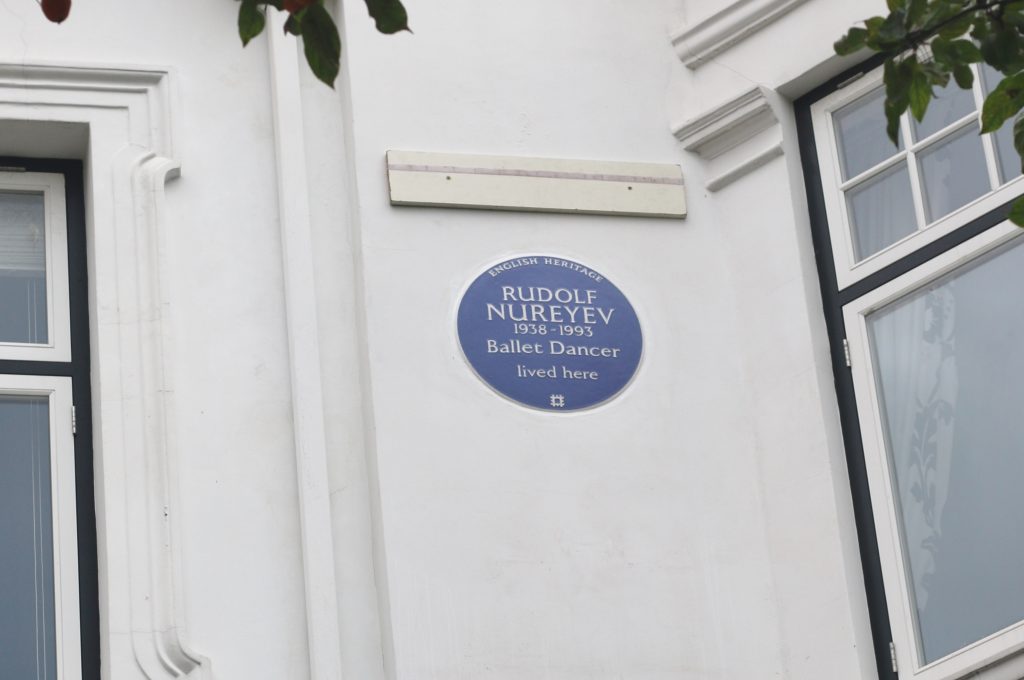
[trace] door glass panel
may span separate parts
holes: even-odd
[[[834,115],[834,120],[843,175],[843,179],[849,179],[891,157],[901,148],[893,144],[886,135],[886,122],[884,112],[884,90],[878,90],[838,110]]]
[[[916,230],[916,220],[913,207],[909,176],[905,163],[901,163],[895,167],[857,186],[849,192],[847,198],[856,260],[861,260],[887,247]]]
[[[1024,525],[1024,443],[1018,426],[1024,405],[1024,298],[1008,293],[1024,286],[1024,247],[1018,245],[963,267],[937,282],[868,316],[888,461],[893,479],[904,559],[925,664],[931,662],[1024,619],[1024,541],[1020,541],[1020,527]]]
[[[43,193],[0,192],[0,342],[23,343],[48,343],[48,338],[44,208]]]
[[[962,119],[975,110],[973,91],[961,89],[952,79],[947,86],[936,91],[936,96],[929,104],[926,114],[920,123],[911,117],[917,140],[922,140],[957,121]]]
[[[0,396],[0,547],[0,638],[0,677],[56,680],[55,645],[53,549],[48,401],[46,397]]]
[[[991,190],[983,149],[977,126],[972,124],[941,142],[930,146],[919,155],[928,222],[932,222],[961,207]]]

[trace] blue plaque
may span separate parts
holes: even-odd
[[[619,393],[631,380],[642,356],[643,342],[639,321],[630,303],[617,287],[590,267],[563,258],[537,255],[512,258],[487,269],[468,287],[459,305],[457,324],[459,340],[463,353],[480,378],[499,393],[526,406],[551,411],[572,411],[599,405]]]

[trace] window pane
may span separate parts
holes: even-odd
[[[996,148],[1000,171],[1001,182],[1005,183],[1015,178],[1021,174],[1021,160],[1013,145],[1013,117],[992,135]],[[986,94],[992,91],[1003,78],[1002,74],[987,64],[981,64],[980,68],[983,86]]]
[[[1008,293],[1024,286],[1024,247],[1019,245],[961,269],[939,282],[869,316],[889,463],[895,480],[902,541],[926,664],[1024,619],[1024,543],[1019,536],[1024,523],[1024,443],[1018,427],[1024,408],[1024,299]]]
[[[844,180],[853,177],[894,155],[899,150],[887,137],[883,104],[884,100],[884,91],[880,89],[838,110],[834,115],[835,128],[838,138],[838,146]]]
[[[1013,144],[1013,121],[1011,120],[994,133],[994,137],[1000,169],[1001,182],[1005,183],[1022,174],[1021,158],[1016,151]]]
[[[45,227],[43,194],[0,192],[0,342],[43,343],[48,342],[45,257]]]
[[[991,190],[982,146],[977,126],[972,124],[956,134],[928,148],[919,155],[922,180],[928,221],[932,222],[957,209]]]
[[[847,198],[856,259],[861,260],[887,247],[916,230],[916,220],[913,207],[909,176],[905,163],[901,163],[894,168],[852,189]]]
[[[53,569],[53,547],[50,478],[50,448],[48,424],[48,401],[46,397],[0,396],[0,547],[0,637],[0,664],[3,677],[51,680],[56,679]]]
[[[913,125],[916,139],[921,140],[933,134],[972,113],[975,109],[975,103],[972,90],[961,89],[952,79],[946,87],[936,91],[936,95],[929,105],[924,119],[919,123],[912,117]]]

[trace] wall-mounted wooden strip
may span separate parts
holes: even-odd
[[[390,198],[392,205],[400,205],[600,214],[683,218],[686,214],[685,190],[680,166],[672,164],[637,163],[485,156],[401,151],[387,151],[387,160]]]

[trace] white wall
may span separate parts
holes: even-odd
[[[505,6],[455,0],[437,6],[409,5],[415,35],[381,36],[373,32],[360,2],[348,3],[346,18],[355,177],[357,249],[366,327],[371,494],[375,494],[385,661],[399,678],[864,678],[874,673],[842,451],[789,103],[772,95],[785,155],[718,193],[707,192],[708,165],[680,148],[668,128],[758,83],[775,89],[829,58],[832,40],[854,19],[836,3],[812,2],[774,25],[797,52],[745,63],[690,72],[679,62],[667,36],[692,16],[713,14],[674,2],[523,2]],[[647,347],[637,378],[620,397],[590,412],[558,415],[527,411],[493,394],[465,365],[453,333],[459,291],[489,264],[513,254],[561,254],[601,270],[628,296],[640,317]],[[682,163],[691,211],[683,221],[389,207],[382,155],[389,149]]]
[[[829,46],[864,10],[836,0],[813,0],[694,71],[683,66],[668,36],[727,7],[726,2],[592,0],[408,3],[415,35],[383,36],[374,32],[361,1],[345,5],[345,68],[335,93],[302,73],[302,119],[284,123],[302,127],[314,252],[318,333],[323,399],[333,535],[339,637],[344,677],[354,679],[630,679],[868,678],[873,672],[860,572],[789,98],[841,68]],[[64,26],[47,25],[31,0],[13,0],[0,7],[0,61],[172,67],[175,155],[184,168],[167,189],[168,259],[172,320],[178,527],[185,634],[220,678],[310,678],[290,383],[277,188],[282,167],[274,151],[274,102],[265,37],[242,50],[233,34],[237,2],[184,0],[175,3],[80,2]],[[591,412],[538,414],[501,399],[475,377],[458,350],[454,317],[461,289],[490,263],[523,253],[553,253],[594,266],[626,293],[641,319],[646,347],[638,376],[622,395]],[[686,221],[389,207],[384,166],[386,149],[680,163],[686,177],[690,214]],[[784,154],[715,193],[704,187],[724,162],[743,161],[746,145],[711,163],[683,150],[670,129],[755,85],[766,86],[778,123],[748,144],[779,143]]]
[[[281,274],[266,44],[258,42],[243,51],[234,33],[236,2],[185,0],[173,3],[103,1],[76,2],[69,20],[59,27],[48,23],[32,0],[17,0],[0,5],[0,62],[171,68],[175,157],[183,163],[182,177],[168,185],[166,275],[170,288],[173,341],[167,359],[174,372],[175,451],[180,504],[170,510],[179,530],[185,635],[194,648],[212,658],[216,678],[300,678],[308,675],[302,577],[299,557],[287,360],[284,344]],[[106,597],[125,598],[128,583],[112,583]],[[112,665],[127,668],[122,658]]]

